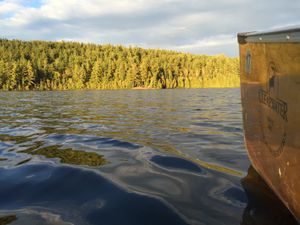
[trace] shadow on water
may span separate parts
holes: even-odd
[[[248,198],[248,204],[243,213],[241,225],[298,225],[298,223],[290,212],[268,186],[251,165],[248,171],[248,173],[246,177],[242,179],[242,185],[245,191]]]

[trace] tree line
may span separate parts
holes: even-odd
[[[62,90],[85,89],[125,89],[141,87],[142,88],[190,88],[213,87],[235,87],[239,86],[239,65],[238,58],[232,58],[221,55],[213,56],[189,54],[172,51],[153,49],[144,49],[137,47],[128,47],[108,45],[85,44],[74,42],[27,41],[0,39],[0,90]]]

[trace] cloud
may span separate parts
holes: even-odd
[[[19,2],[13,1],[4,1],[0,2],[0,18],[7,17],[13,14],[10,13],[14,13],[14,12],[19,10],[21,6],[17,3]]]
[[[225,54],[231,56],[236,56],[233,52],[237,54],[238,48],[238,46],[236,42],[236,36],[234,35],[218,35],[216,36],[206,37],[202,39],[196,40],[192,42],[180,44],[178,45],[168,45],[167,49],[175,50],[175,51],[191,53],[198,54],[200,54],[198,53],[212,55]],[[156,47],[154,46],[150,46],[154,48]],[[147,47],[146,44],[145,47]]]
[[[235,36],[234,38],[232,35],[218,35],[220,36],[215,36],[202,39],[190,44],[187,44],[175,47],[173,48],[179,49],[183,49],[181,50],[188,49],[186,50],[198,48],[213,47],[220,46],[228,44],[231,44],[236,41],[234,41]]]
[[[300,8],[300,1],[296,0],[285,1],[281,0],[268,0],[256,2],[248,0],[212,0],[208,1],[190,0],[97,0],[41,0],[37,1],[5,0],[0,2],[0,33],[5,38],[56,40],[72,40],[85,42],[106,43],[129,45],[134,45],[151,48],[175,49],[175,50],[202,54],[214,54],[223,53],[233,56],[237,55],[236,33],[243,31],[259,30],[293,24],[300,24],[300,20],[298,15]]]

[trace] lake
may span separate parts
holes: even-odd
[[[250,165],[244,145],[240,98],[239,89],[178,89],[176,90],[126,90],[104,91],[0,92],[0,224],[88,224],[121,225],[174,225],[178,224],[235,225],[296,224],[293,218],[272,193]]]

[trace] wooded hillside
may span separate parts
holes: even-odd
[[[144,49],[136,47],[127,47],[107,45],[86,44],[73,42],[19,41],[21,40],[10,40],[0,39],[0,89],[5,90],[60,90],[83,89],[122,89],[138,87],[153,88],[189,88],[212,87],[235,87],[239,86],[239,67],[237,58],[230,58],[223,55],[214,56],[196,55],[164,50]]]

